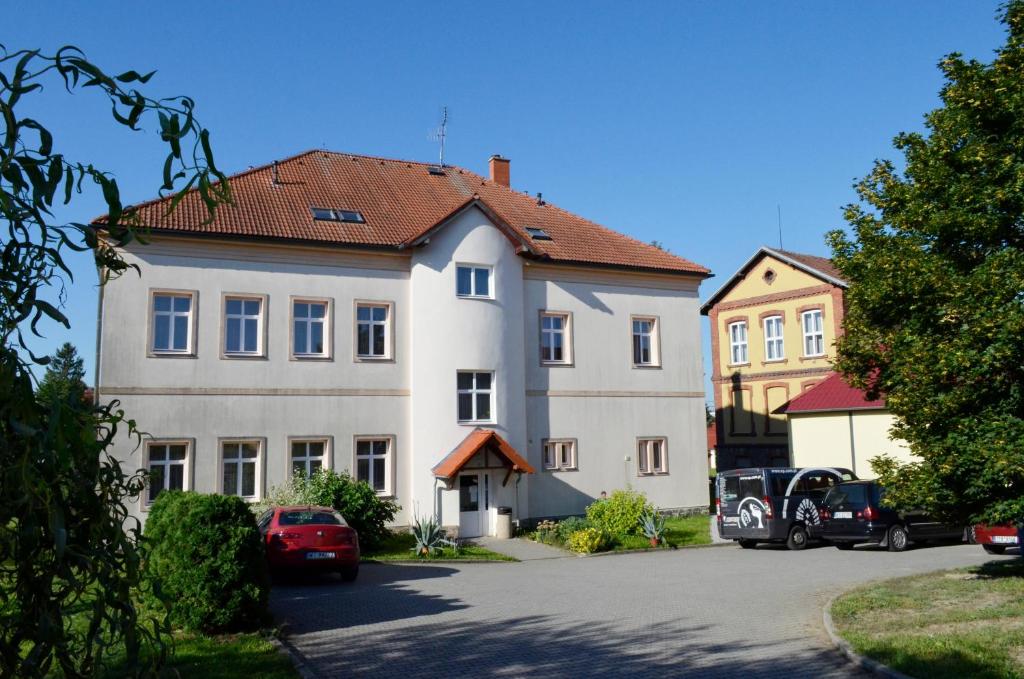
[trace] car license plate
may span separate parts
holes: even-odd
[[[335,552],[309,552],[306,556],[307,560],[330,559],[335,558]]]
[[[852,512],[848,511],[839,511],[833,513],[833,517],[837,519],[852,519]]]
[[[1017,544],[1018,540],[1016,536],[1011,536],[997,535],[992,537],[992,542],[998,544]]]

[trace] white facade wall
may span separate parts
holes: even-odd
[[[477,426],[458,423],[456,377],[458,370],[494,371],[493,423],[488,423],[537,469],[536,475],[507,476],[503,470],[488,470],[486,533],[494,532],[496,506],[509,505],[520,518],[578,514],[603,491],[636,487],[663,509],[700,508],[707,506],[705,436],[696,279],[537,264],[517,256],[515,245],[476,208],[469,208],[431,236],[425,245],[395,254],[246,242],[237,244],[177,238],[129,248],[126,259],[141,266],[142,276],[127,274],[103,291],[98,381],[100,400],[118,399],[140,428],[156,439],[184,438],[193,442],[187,487],[204,492],[220,492],[220,438],[254,438],[265,442],[261,493],[288,479],[290,461],[289,437],[326,437],[331,441],[330,467],[354,471],[354,436],[394,437],[391,489],[402,510],[396,522],[404,525],[417,516],[434,514],[446,525],[459,525],[459,487],[445,488],[430,471]],[[150,294],[154,288],[197,292],[195,356],[154,358],[149,351]],[[223,297],[227,292],[266,296],[264,358],[231,359],[222,357]],[[325,298],[331,300],[330,360],[303,361],[290,358],[291,298]],[[354,305],[357,300],[392,304],[394,345],[391,361],[360,361],[354,357]],[[572,366],[541,366],[539,316],[542,309],[572,314]],[[661,366],[638,369],[631,364],[631,315],[657,316]],[[460,263],[492,266],[493,299],[457,298],[455,266]],[[639,477],[636,460],[637,437],[666,437],[668,474]],[[547,437],[577,440],[578,471],[543,471],[542,443]],[[132,468],[143,465],[142,452],[123,437],[114,452]]]

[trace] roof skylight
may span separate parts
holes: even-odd
[[[365,219],[361,212],[352,210],[328,209],[324,208],[310,207],[314,220],[332,221],[356,223],[365,223]]]
[[[552,240],[551,236],[541,228],[537,227],[526,227],[526,230],[533,240]]]

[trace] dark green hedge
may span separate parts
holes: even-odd
[[[174,491],[161,493],[150,509],[144,532],[146,552],[144,575],[154,592],[161,592],[170,610],[172,625],[208,633],[253,629],[268,621],[268,602],[270,583],[263,543],[253,515],[246,503],[238,497]]]

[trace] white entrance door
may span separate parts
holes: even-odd
[[[477,473],[461,473],[459,477],[459,494],[460,514],[459,533],[460,537],[472,538],[482,536],[486,527],[482,519],[483,515],[482,487],[481,475]]]

